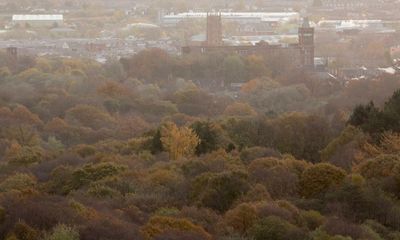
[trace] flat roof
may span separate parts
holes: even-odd
[[[275,18],[283,18],[298,17],[300,13],[296,12],[219,12],[221,13],[216,13],[214,14],[219,14],[224,18],[270,18],[268,19]],[[201,12],[183,12],[185,13],[171,14],[163,16],[163,18],[203,18],[207,17],[208,14],[213,14],[215,13]]]
[[[57,15],[13,15],[12,18],[13,21],[62,21],[63,19],[63,15],[59,14]]]

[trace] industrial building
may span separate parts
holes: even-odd
[[[224,21],[232,21],[243,24],[250,23],[257,23],[274,24],[288,22],[293,21],[297,21],[301,18],[298,12],[222,12],[218,13]],[[165,26],[174,26],[180,22],[185,20],[196,19],[206,19],[209,13],[205,12],[184,12],[186,13],[173,14],[169,14],[161,17],[161,23]]]
[[[33,27],[58,27],[63,25],[64,21],[64,19],[63,15],[57,14],[59,15],[13,15],[12,18],[12,25],[15,27],[28,27],[26,28]]]

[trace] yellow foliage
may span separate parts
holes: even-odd
[[[397,133],[388,132],[383,134],[381,141],[380,151],[386,154],[395,154],[400,152],[400,134],[398,133]]]
[[[169,122],[162,127],[161,132],[161,141],[164,148],[169,152],[171,160],[179,160],[180,158],[190,156],[194,154],[196,148],[200,142],[199,138],[193,131],[193,130],[187,127],[183,127],[179,128],[173,123]]]
[[[381,141],[379,145],[372,144],[368,142],[361,146],[362,153],[360,153],[360,161],[357,162],[357,166],[358,165],[365,163],[368,159],[379,157],[380,155],[391,154],[396,154],[400,153],[400,134],[391,132],[386,132],[381,136]]]

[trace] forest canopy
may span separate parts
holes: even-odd
[[[87,59],[44,57],[20,57],[15,65],[7,60],[7,53],[0,53],[0,240],[93,240],[220,239],[329,240],[400,239],[400,102],[399,81],[397,77],[383,76],[378,79],[352,82],[346,85],[327,83],[304,71],[294,68],[278,71],[273,66],[284,60],[222,54],[209,56],[172,56],[159,49],[150,49],[128,58],[102,64]],[[242,83],[241,90],[230,89],[230,83]]]

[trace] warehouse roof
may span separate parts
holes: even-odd
[[[63,19],[63,15],[13,15],[12,18],[13,21],[62,21]]]

